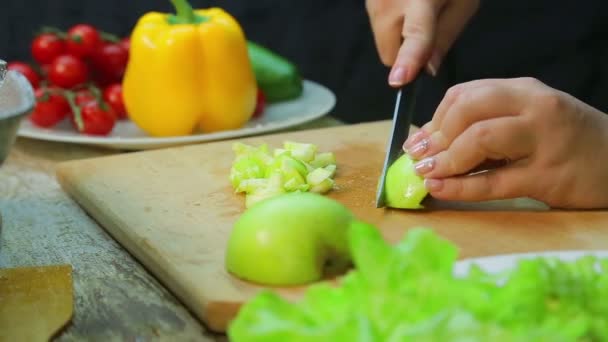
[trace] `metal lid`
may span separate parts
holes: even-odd
[[[0,119],[9,117],[26,115],[32,110],[35,104],[35,98],[33,89],[30,83],[21,73],[14,71],[9,71],[4,73],[4,79],[0,81]]]
[[[0,83],[5,77],[5,76],[7,69],[7,63],[3,60],[0,59]]]

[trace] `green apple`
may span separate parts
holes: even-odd
[[[282,174],[283,186],[287,192],[302,191],[306,191],[311,187],[306,182],[306,176],[308,171],[304,163],[286,154],[277,155],[271,165],[267,169],[266,174],[266,178],[270,178],[274,173],[279,172]]]
[[[257,203],[242,214],[234,224],[227,246],[225,258],[225,265],[228,272],[244,280],[265,285],[281,286],[300,285],[320,280],[325,273],[344,272],[351,266],[351,259],[348,243],[348,230],[354,219],[353,214],[345,207],[336,201],[319,194],[308,192],[293,192],[276,196]]]
[[[335,182],[333,178],[337,170],[335,154],[331,152],[318,152],[318,146],[313,144],[285,141],[282,148],[274,149],[272,155],[266,143],[256,147],[238,142],[233,144],[232,148],[235,156],[230,172],[230,181],[236,193],[246,193],[245,200],[246,209],[262,201],[284,193],[299,192],[310,192],[325,194],[334,188]]]
[[[417,209],[422,208],[421,201],[429,194],[424,184],[424,179],[415,172],[414,165],[414,160],[407,154],[403,154],[387,170],[385,186],[386,201],[386,205],[391,208],[410,209]]]

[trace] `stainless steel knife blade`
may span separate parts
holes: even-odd
[[[385,207],[385,190],[386,174],[388,169],[396,159],[397,159],[404,153],[402,148],[403,144],[409,135],[409,132],[415,110],[417,92],[420,86],[421,77],[419,76],[415,79],[397,91],[396,103],[394,109],[392,131],[387,146],[387,151],[382,172],[378,184],[376,199],[376,208]],[[402,101],[406,104],[401,106]]]

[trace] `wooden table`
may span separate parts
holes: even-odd
[[[0,167],[0,212],[3,222],[0,234],[0,268],[65,264],[72,264],[73,270],[75,312],[71,325],[56,339],[60,341],[82,340],[125,341],[170,340],[191,341],[226,340],[224,336],[212,335],[191,315],[189,311],[74,202],[61,189],[55,179],[54,172],[55,165],[62,161],[120,153],[116,151],[75,145],[22,139],[18,139],[5,164]],[[340,121],[328,117],[294,128],[298,130],[339,125]]]

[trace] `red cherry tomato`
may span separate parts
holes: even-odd
[[[59,89],[53,88],[38,88],[35,92],[36,100],[36,104],[29,118],[32,123],[37,126],[47,128],[55,125],[69,115],[71,110],[68,102]]]
[[[7,69],[10,70],[16,71],[22,74],[26,77],[34,89],[38,88],[40,81],[40,77],[36,71],[28,64],[24,62],[16,61],[7,64]]]
[[[108,135],[114,128],[116,120],[116,116],[112,108],[106,104],[102,104],[98,101],[90,101],[81,106],[80,115],[82,126],[79,125],[77,115],[71,115],[72,120],[71,121],[76,130],[83,134],[98,135]]]
[[[255,118],[261,116],[265,109],[266,103],[266,99],[265,95],[260,88],[259,90],[258,88],[256,107],[252,117]]]
[[[72,55],[79,58],[91,56],[95,51],[102,40],[99,31],[93,26],[85,24],[77,24],[69,29],[67,33],[66,46],[67,52]]]
[[[48,79],[49,73],[50,75],[51,64],[42,64],[44,65],[40,65],[40,69],[42,73],[42,77]]]
[[[30,49],[34,60],[40,64],[46,64],[50,63],[58,56],[64,53],[66,49],[65,42],[60,37],[55,34],[49,33],[43,33],[45,34],[38,35],[32,42]]]
[[[125,50],[129,51],[130,49],[130,37],[124,37],[119,43]]]
[[[116,114],[118,119],[123,119],[127,117],[126,109],[124,104],[122,90],[122,85],[119,83],[115,83],[105,88],[103,93],[103,97],[104,101],[110,105]]]
[[[104,86],[121,81],[125,71],[129,57],[128,50],[118,43],[107,43],[101,45],[96,51],[91,58],[92,64],[96,72],[96,79],[100,85]]]
[[[74,101],[77,106],[82,106],[87,103],[96,100],[96,98],[92,92],[87,89],[83,89],[76,92],[75,95]]]
[[[71,55],[61,55],[55,59],[51,65],[48,76],[51,83],[60,87],[68,89],[75,87],[84,83],[88,80],[88,67],[83,61]]]

